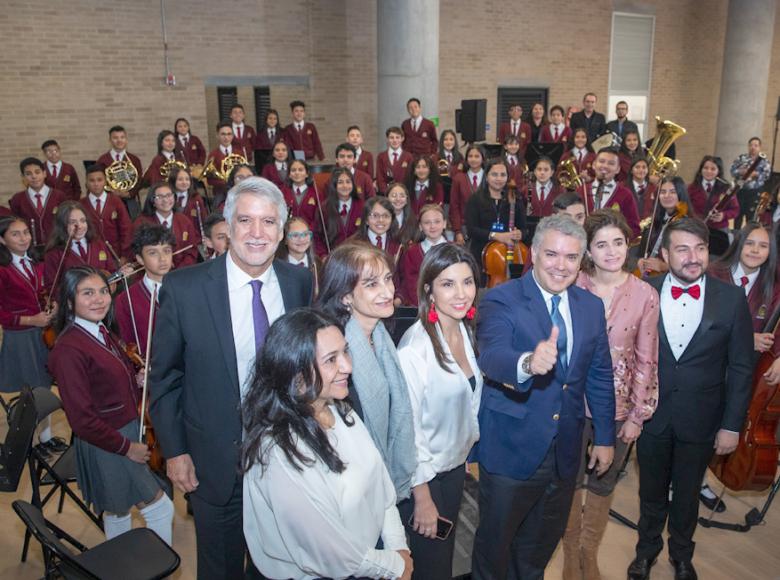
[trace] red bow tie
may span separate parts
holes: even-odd
[[[701,295],[701,291],[700,286],[698,284],[685,288],[676,286],[672,286],[671,291],[671,295],[675,300],[679,298],[683,293],[687,293],[694,299],[698,300]]]

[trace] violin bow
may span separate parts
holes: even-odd
[[[143,382],[141,406],[141,418],[139,430],[139,442],[143,443],[146,427],[144,421],[144,415],[146,411],[146,407],[148,388],[148,379],[150,363],[150,358],[147,354],[145,358],[145,362],[143,374]],[[151,352],[154,318],[155,310],[154,306],[157,298],[157,287],[156,284],[152,294],[148,321],[147,340],[147,353]]]

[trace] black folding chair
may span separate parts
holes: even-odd
[[[13,492],[17,490],[26,461],[29,456],[36,424],[36,413],[32,394],[29,387],[25,387],[19,396],[8,407],[8,432],[5,440],[0,447],[0,491]]]
[[[31,503],[42,510],[51,498],[59,491],[58,513],[62,512],[66,494],[76,505],[98,528],[103,529],[103,524],[100,514],[95,514],[84,502],[70,485],[76,482],[76,467],[75,448],[71,446],[56,458],[51,458],[44,455],[35,447],[31,446],[28,459],[32,490]],[[49,389],[43,388],[37,388],[32,391],[38,423],[62,407],[60,399]],[[22,553],[21,561],[26,561],[30,538],[30,532],[26,530]],[[41,497],[41,491],[43,487],[50,487],[45,496]]]
[[[43,548],[46,579],[62,578],[84,580],[149,580],[165,578],[177,570],[180,564],[180,557],[153,531],[146,528],[136,528],[89,549],[65,532],[44,518],[40,509],[25,501],[18,500],[13,502],[13,508],[31,534],[40,542]],[[77,552],[70,549],[64,542],[73,546]]]

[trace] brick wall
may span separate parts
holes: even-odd
[[[178,79],[176,88],[165,87],[159,1],[149,0],[107,4],[96,0],[5,0],[0,10],[0,136],[0,200],[19,190],[18,160],[28,155],[40,155],[39,144],[48,137],[60,140],[64,157],[82,172],[81,159],[93,159],[108,148],[107,128],[119,122],[129,130],[130,147],[147,165],[155,152],[155,135],[181,115],[190,118],[194,133],[213,146],[217,90],[203,81],[208,77],[307,77],[309,86],[271,83],[271,105],[280,111],[282,124],[290,122],[288,102],[299,97],[307,102],[308,118],[317,124],[329,159],[351,123],[359,124],[369,145],[385,130],[376,123],[376,0],[287,0],[283,2],[252,0],[166,2],[170,66]],[[488,98],[487,122],[495,124],[497,86],[549,86],[551,104],[576,105],[587,89],[601,95],[599,110],[604,111],[608,86],[611,15],[614,8],[629,5],[657,15],[650,114],[674,120],[690,131],[679,146],[683,177],[690,179],[701,156],[713,150],[726,24],[727,0],[645,0],[590,0],[578,11],[566,0],[548,0],[542,9],[532,0],[472,0],[467,6],[457,0],[440,0],[440,129],[454,126],[454,112],[462,98]],[[780,34],[775,34],[764,128],[766,150],[771,150],[773,119],[780,87]],[[251,85],[237,85],[250,122],[256,125]]]

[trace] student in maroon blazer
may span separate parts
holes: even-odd
[[[363,143],[362,133],[360,127],[356,125],[352,125],[347,130],[347,142],[351,144],[356,149],[356,159],[355,168],[369,175],[373,181],[374,178],[374,160],[373,155],[362,147]]]
[[[134,222],[134,232],[143,224],[161,225],[172,230],[175,238],[177,251],[188,246],[192,246],[187,250],[173,256],[174,268],[182,268],[196,264],[198,257],[197,241],[198,235],[192,222],[182,213],[175,211],[175,201],[172,187],[167,182],[160,182],[151,186],[147,195],[141,215]]]
[[[207,158],[206,165],[213,159],[214,166],[218,172],[221,171],[222,163],[225,158],[232,154],[237,154],[242,155],[246,158],[242,149],[233,146],[233,131],[230,122],[220,122],[217,126],[217,130],[219,146],[210,152]],[[219,177],[213,176],[209,176],[207,180],[212,189],[212,197],[214,205],[217,206],[224,200],[228,190],[227,184],[225,180]]]
[[[0,206],[0,217],[4,217],[13,215],[10,209],[4,206]]]
[[[77,266],[90,266],[111,274],[120,268],[120,264],[96,231],[94,226],[88,218],[83,206],[79,202],[67,201],[60,204],[53,233],[47,245],[44,257],[44,272],[45,286],[52,295],[56,295],[66,271]],[[126,265],[122,267],[127,273],[132,270],[132,266]],[[59,277],[56,276],[59,269]]]
[[[46,183],[50,188],[59,190],[66,194],[67,199],[74,200],[78,200],[81,195],[81,185],[76,171],[72,164],[66,163],[61,160],[61,150],[56,140],[49,139],[42,144],[41,148],[47,159],[46,166]]]
[[[21,161],[20,166],[21,173],[28,186],[26,190],[20,191],[13,195],[9,202],[10,209],[13,214],[26,220],[30,226],[34,246],[45,246],[54,228],[54,224],[58,206],[66,200],[65,194],[58,190],[52,189],[45,184],[46,177],[44,164],[40,160],[30,157]]]
[[[392,203],[384,196],[376,196],[365,201],[361,223],[350,239],[354,241],[365,242],[382,250],[388,254],[393,264],[397,266],[403,251],[403,246],[397,239],[398,226],[394,218],[395,213]]]
[[[42,264],[32,258],[32,237],[28,226],[20,217],[0,217],[0,325],[3,330],[3,340],[0,346],[0,393],[18,392],[24,384],[33,387],[51,387],[51,378],[46,369],[48,351],[43,343],[42,329],[50,324],[55,311],[44,312],[44,273]],[[44,440],[50,440],[50,428],[48,439],[43,435]]]
[[[196,189],[189,170],[176,167],[171,172],[168,179],[168,183],[172,189],[176,200],[175,205],[178,211],[189,219],[193,226],[195,233],[195,238],[197,245],[202,243],[204,227],[204,221],[209,214],[208,208],[205,200]]]
[[[355,233],[362,222],[362,218],[364,202],[358,196],[353,177],[349,170],[342,168],[337,168],[332,172],[328,187],[324,211],[325,227],[317,220],[315,227],[315,251],[320,258],[324,258],[333,249]]]
[[[283,129],[279,124],[279,115],[276,109],[268,109],[266,113],[263,125],[259,127],[255,138],[254,149],[266,152],[270,152],[273,148],[275,144],[283,139]]]
[[[115,303],[115,315],[120,335],[125,342],[137,344],[140,356],[147,358],[147,348],[148,326],[152,295],[155,289],[159,292],[164,276],[171,270],[173,263],[173,254],[176,241],[171,231],[161,226],[144,224],[136,230],[133,239],[132,250],[136,262],[144,267],[144,276],[127,288],[116,296]],[[155,303],[155,313],[159,305],[159,298]]]
[[[554,205],[555,199],[564,191],[555,181],[553,177],[552,160],[546,156],[542,156],[535,162],[533,171],[534,179],[529,182],[525,190],[527,203],[530,202],[530,206],[528,210],[528,215],[539,218],[550,216],[554,213]]]
[[[257,136],[254,128],[245,123],[246,114],[243,106],[237,103],[232,107],[230,112],[231,126],[234,135],[233,144],[235,149],[244,151],[244,155],[249,162],[253,161],[255,144]]]
[[[407,177],[406,186],[409,191],[411,208],[415,215],[419,215],[420,210],[424,205],[431,204],[443,205],[444,201],[444,190],[439,178],[440,177],[436,168],[432,157],[427,155],[417,155],[413,160],[412,165],[412,169]]]
[[[447,160],[448,164],[448,175],[451,179],[457,173],[466,171],[465,164],[465,159],[463,155],[460,151],[460,148],[456,133],[449,128],[441,132],[440,139],[440,147],[436,158],[437,162],[443,159]]]
[[[103,512],[104,530],[108,540],[132,529],[130,509],[137,506],[148,527],[170,545],[172,541],[173,504],[147,466],[150,452],[145,442],[138,442],[139,424],[138,408],[141,397],[136,378],[136,371],[124,353],[119,338],[112,332],[113,320],[111,297],[105,277],[94,268],[80,267],[67,272],[63,281],[61,299],[63,303],[55,325],[59,335],[49,360],[52,372],[56,378],[65,412],[75,437],[76,463],[76,478],[85,500],[98,513]]]
[[[550,123],[542,127],[540,134],[540,143],[569,143],[572,135],[571,129],[565,125],[564,121],[565,113],[563,108],[559,105],[554,105],[550,110]]]
[[[355,163],[357,158],[354,146],[349,143],[343,143],[338,145],[335,151],[336,163],[338,167],[349,169],[353,176],[358,194],[361,199],[365,200],[376,195],[376,191],[371,178],[368,174],[355,168]]]
[[[402,149],[402,145],[404,142],[404,132],[398,127],[391,127],[386,130],[386,140],[388,149],[379,153],[376,159],[376,179],[377,189],[380,194],[385,194],[389,183],[395,182],[404,183],[409,172],[413,158],[412,154]]]
[[[290,104],[293,120],[285,129],[285,134],[284,139],[293,151],[303,151],[307,161],[312,159],[316,156],[321,162],[324,158],[324,153],[316,127],[313,123],[305,122],[305,104],[299,100],[294,100]]]
[[[616,182],[615,179],[620,169],[618,153],[617,148],[607,147],[600,150],[594,163],[594,169],[597,177],[593,182],[589,183],[578,189],[578,193],[585,196],[588,206],[588,213],[594,211],[594,204],[599,182],[605,184],[600,206],[596,209],[610,208],[620,211],[637,238],[640,234],[639,219],[637,206],[632,192],[625,186]]]
[[[108,169],[114,162],[119,161],[128,160],[134,167],[137,173],[138,178],[134,187],[127,191],[112,191],[121,198],[122,198],[131,216],[137,213],[140,207],[139,194],[143,174],[143,167],[139,158],[127,151],[127,146],[128,142],[126,130],[121,126],[117,125],[109,128],[109,136],[111,145],[111,149],[103,154],[97,159],[97,163],[101,164]]]
[[[634,160],[629,170],[629,176],[624,184],[632,193],[636,202],[639,214],[640,221],[652,215],[655,208],[655,201],[657,197],[657,186],[648,180],[648,163],[645,158],[639,157]]]
[[[403,305],[414,306],[418,305],[417,287],[420,269],[425,254],[431,247],[443,243],[447,243],[444,233],[446,222],[443,208],[437,204],[431,204],[422,206],[419,221],[419,227],[425,237],[422,241],[413,244],[406,249],[401,257],[398,267],[398,276],[400,280],[400,288],[399,293]]]
[[[572,138],[571,136],[572,147],[563,153],[559,161],[558,168],[555,176],[559,176],[563,163],[569,159],[572,159],[580,179],[585,183],[592,181],[595,175],[592,168],[593,162],[596,156],[593,152],[587,140],[587,130],[581,127],[572,130]]]
[[[101,164],[93,164],[87,171],[86,177],[87,183],[87,195],[79,201],[86,214],[88,219],[95,227],[100,236],[120,258],[129,258],[130,245],[132,238],[132,223],[125,207],[120,198],[105,190],[106,182],[104,168]]]
[[[529,142],[531,142],[532,136],[531,126],[522,120],[522,106],[518,104],[510,104],[508,111],[510,120],[500,124],[497,140],[498,143],[504,144],[508,136],[512,135],[518,139],[521,155],[524,156]]]
[[[201,140],[196,136],[191,134],[189,121],[185,118],[178,118],[175,123],[176,143],[176,154],[178,159],[184,159],[189,167],[196,165],[204,165],[206,158],[206,150]]]
[[[302,160],[293,160],[289,166],[288,179],[281,189],[287,205],[290,218],[302,218],[313,232],[316,224],[321,224],[320,207],[322,205],[323,217],[325,200],[323,196],[319,194],[314,180],[310,178],[308,165]]]
[[[407,101],[407,110],[410,117],[403,122],[401,127],[405,138],[404,142],[407,150],[414,155],[432,155],[436,153],[438,149],[438,141],[436,128],[432,121],[423,117],[422,115],[420,99],[412,98]]]
[[[525,185],[525,171],[527,168],[521,149],[519,139],[510,133],[505,139],[503,146],[503,158],[506,162],[507,172],[508,170],[509,183],[513,183],[516,190],[523,190]]]
[[[484,174],[483,168],[487,157],[485,151],[480,145],[472,144],[467,147],[465,154],[468,170],[464,173],[458,173],[453,179],[450,198],[450,210],[449,214],[452,231],[455,235],[455,243],[465,244],[465,210],[468,199],[481,185]]]
[[[142,186],[147,187],[153,183],[166,180],[168,175],[163,175],[163,167],[168,163],[172,161],[179,161],[186,164],[185,158],[177,156],[176,149],[176,136],[172,131],[164,130],[158,134],[157,141],[157,154],[152,160],[142,178]]]
[[[293,158],[290,150],[285,141],[278,141],[273,147],[271,159],[263,166],[261,176],[273,182],[277,187],[281,188],[287,180],[290,163]]]
[[[645,158],[645,152],[640,139],[638,131],[634,130],[625,130],[623,140],[620,147],[619,153],[621,169],[616,179],[621,182],[627,180],[630,174],[630,168],[634,160],[641,157]]]
[[[695,211],[703,220],[719,201],[721,196],[728,188],[728,184],[722,180],[723,171],[722,162],[719,157],[708,155],[702,159],[693,181],[688,187],[688,193]],[[740,209],[739,202],[736,196],[732,196],[725,204],[721,211],[715,212],[707,224],[711,228],[720,230],[727,229],[729,220],[738,217]]]

